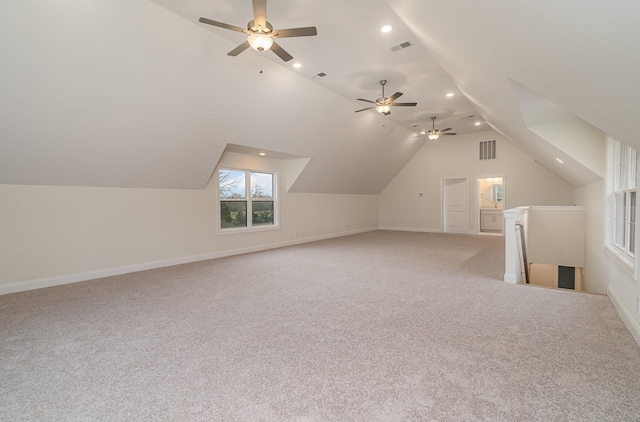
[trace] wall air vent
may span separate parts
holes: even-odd
[[[408,41],[405,42],[401,43],[390,47],[390,48],[393,52],[397,52],[398,51],[409,47],[413,45]]]
[[[491,140],[487,141],[481,141],[479,144],[479,160],[491,160],[496,159],[496,140]]]

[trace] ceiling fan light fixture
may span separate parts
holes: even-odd
[[[387,104],[381,104],[376,106],[376,111],[384,115],[386,115],[390,114],[391,106]]]
[[[438,133],[434,133],[430,132],[428,136],[429,139],[432,140],[437,140],[439,138],[439,134]]]
[[[248,39],[249,45],[254,49],[258,51],[265,51],[270,49],[273,44],[273,39],[269,36],[262,33],[254,33],[250,35],[249,34]]]

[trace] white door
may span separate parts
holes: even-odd
[[[466,233],[467,209],[466,201],[467,183],[467,179],[443,179],[444,233]]]

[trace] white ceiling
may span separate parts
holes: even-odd
[[[604,2],[576,0],[541,0],[533,2],[454,0],[268,0],[268,19],[276,29],[316,25],[318,36],[278,40],[295,59],[285,64],[271,52],[246,51],[234,58],[225,54],[245,39],[242,34],[198,23],[201,16],[243,27],[252,17],[251,0],[142,0],[120,1],[96,0],[79,5],[74,1],[4,0],[0,6],[0,55],[4,60],[0,72],[0,183],[175,188],[204,188],[227,144],[311,158],[292,189],[307,192],[379,193],[426,141],[414,132],[431,127],[430,116],[437,116],[437,128],[451,127],[459,134],[495,129],[535,159],[577,187],[599,179],[602,171],[591,166],[604,151],[594,147],[596,141],[546,139],[529,129],[520,109],[524,102],[515,85],[566,111],[595,129],[608,133],[640,149],[634,122],[640,106],[640,52],[640,3],[630,0]],[[418,102],[417,107],[395,107],[389,117],[371,111],[353,113],[367,105],[356,98],[378,99],[381,79],[389,80],[384,93],[403,92],[400,102]],[[408,40],[413,46],[393,53],[389,47]],[[384,23],[394,26],[387,35],[378,30]],[[301,62],[302,69],[291,68],[292,62]],[[566,163],[560,166],[554,158],[561,157]]]
[[[524,151],[578,188],[599,179],[598,171],[575,160],[577,152],[586,148],[581,139],[572,139],[571,147],[558,147],[528,130],[520,109],[513,82],[537,94],[603,132],[607,133],[630,145],[640,148],[635,121],[640,105],[640,24],[640,2],[633,0],[592,1],[576,0],[541,0],[526,3],[507,0],[494,0],[479,2],[472,0],[436,1],[388,0],[388,2],[477,109],[490,124]],[[593,157],[582,162],[602,161],[604,147],[588,151]],[[563,159],[566,163],[560,166],[555,157]]]
[[[360,98],[375,100],[381,96],[380,80],[387,80],[385,95],[389,96],[396,92],[404,93],[397,102],[418,102],[416,107],[394,108],[387,118],[416,132],[432,127],[431,116],[437,117],[437,128],[451,127],[460,134],[488,130],[487,125],[475,126],[476,122],[484,123],[468,99],[461,94],[449,77],[435,62],[409,29],[384,0],[322,0],[299,0],[295,1],[271,0],[267,3],[267,20],[277,29],[311,26],[317,26],[318,36],[280,39],[276,41],[295,58],[289,62],[284,62],[271,52],[259,53],[250,49],[240,54],[250,56],[255,72],[260,70],[260,60],[270,60],[354,102],[353,111],[372,105],[356,100]],[[252,0],[229,1],[225,0],[152,0],[207,30],[236,44],[242,43],[246,38],[244,34],[199,23],[198,18],[204,17],[244,28],[253,17]],[[409,41],[410,47],[394,51],[391,47]],[[387,34],[380,31],[382,25],[391,25],[393,30]],[[294,70],[292,64],[298,62],[304,67]],[[454,93],[454,97],[446,97],[446,93]],[[326,73],[325,77],[318,77],[318,73]]]

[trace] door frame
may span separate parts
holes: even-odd
[[[499,178],[503,181],[501,183],[503,187],[503,193],[502,210],[504,211],[507,209],[506,204],[507,199],[506,190],[506,179],[504,174],[500,175],[494,175],[482,176],[476,177],[476,184],[475,188],[476,192],[475,199],[475,210],[477,222],[476,221],[477,234],[484,235],[503,236],[505,228],[504,224],[501,233],[493,233],[481,232],[480,225],[480,207],[481,209],[480,196],[481,194],[479,185],[481,179]]]
[[[440,209],[441,213],[441,232],[446,234],[446,207],[445,188],[447,181],[458,180],[464,180],[463,208],[463,214],[464,234],[468,233],[469,229],[468,227],[469,215],[469,187],[468,185],[469,181],[467,176],[448,176],[441,178],[441,205]]]

